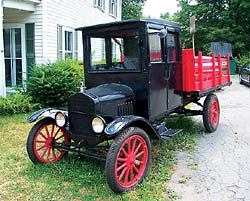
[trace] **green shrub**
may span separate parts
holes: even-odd
[[[43,105],[44,106],[53,106],[57,105],[64,104],[69,96],[79,90],[80,82],[84,81],[83,80],[83,67],[79,65],[79,63],[75,60],[69,59],[65,61],[59,61],[54,63],[50,63],[46,65],[38,66],[34,66],[32,71],[27,80],[27,91],[32,97],[35,102]]]
[[[237,64],[237,70],[246,63],[250,63],[250,54],[246,54],[248,55],[239,56],[241,57],[237,58],[236,62]]]
[[[29,95],[25,94],[17,93],[13,95],[8,95],[4,98],[5,97],[0,97],[0,115],[16,114],[20,113],[24,113],[29,112],[33,110],[33,106],[31,103],[32,99]]]

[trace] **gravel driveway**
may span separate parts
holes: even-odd
[[[180,152],[177,156],[178,162],[176,171],[175,171],[169,184],[170,188],[174,190],[177,196],[177,200],[193,201],[225,201],[250,200],[250,88],[239,84],[238,76],[233,76],[232,79],[233,83],[231,87],[227,87],[223,90],[217,93],[219,99],[221,111],[220,124],[216,132],[211,134],[207,133],[198,137],[198,145],[196,153]],[[201,117],[196,121],[201,121]]]

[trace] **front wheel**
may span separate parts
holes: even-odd
[[[219,124],[220,111],[219,102],[217,96],[214,94],[209,94],[206,98],[204,103],[203,112],[203,122],[204,126],[208,132],[214,132],[217,128]]]
[[[135,127],[130,127],[125,130],[119,135],[115,139],[111,146],[107,155],[106,165],[105,169],[108,183],[111,189],[116,193],[120,193],[131,190],[137,185],[142,182],[148,170],[150,164],[151,158],[151,146],[149,138],[147,134],[142,129]]]
[[[29,157],[32,162],[36,164],[40,163],[44,163],[55,162],[59,160],[64,156],[66,152],[55,147],[56,144],[59,145],[65,142],[69,141],[67,136],[63,128],[61,128],[56,125],[54,120],[49,118],[45,118],[35,124],[32,128],[29,134],[27,141],[27,150]]]

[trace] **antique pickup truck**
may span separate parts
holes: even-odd
[[[231,84],[230,77],[229,58],[216,57],[204,57],[201,52],[195,57],[193,49],[181,50],[180,25],[176,23],[162,20],[144,19],[146,20],[133,20],[123,21],[78,28],[82,33],[83,40],[85,84],[79,91],[68,98],[68,110],[48,108],[37,111],[28,118],[29,122],[37,122],[30,131],[27,142],[27,150],[29,157],[33,163],[52,163],[58,161],[68,152],[73,152],[80,155],[107,161],[105,169],[108,184],[114,192],[119,193],[130,190],[143,181],[149,168],[151,159],[151,147],[150,138],[155,137],[166,140],[179,133],[180,129],[169,129],[162,119],[166,117],[174,117],[202,115],[205,129],[209,132],[215,131],[219,123],[220,109],[218,99],[214,92]],[[193,110],[186,107],[190,103],[198,105],[200,109]],[[199,102],[202,97],[206,97],[204,102]]]

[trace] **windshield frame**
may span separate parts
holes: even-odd
[[[142,39],[141,34],[140,36],[139,31],[134,29],[135,30],[125,30],[114,32],[105,32],[88,35],[84,35],[83,37],[84,49],[84,62],[85,70],[89,73],[113,73],[134,72],[141,72],[142,68],[142,51],[143,47],[145,44]],[[115,68],[117,69],[112,68],[112,64],[115,63],[122,63],[122,61],[114,62],[112,62],[112,45],[111,41],[116,41],[117,37],[118,39],[125,38],[135,38],[137,47],[135,52],[136,54],[135,58],[137,58],[136,63],[137,61],[137,63],[136,67],[131,69],[127,68],[121,69],[123,68]],[[103,69],[93,69],[92,58],[92,53],[91,42],[91,38],[101,38],[105,40],[105,50],[106,64],[102,64],[99,66],[103,65]],[[126,36],[126,34],[128,34],[131,33],[131,35]],[[123,55],[124,53],[124,49],[122,49]]]

